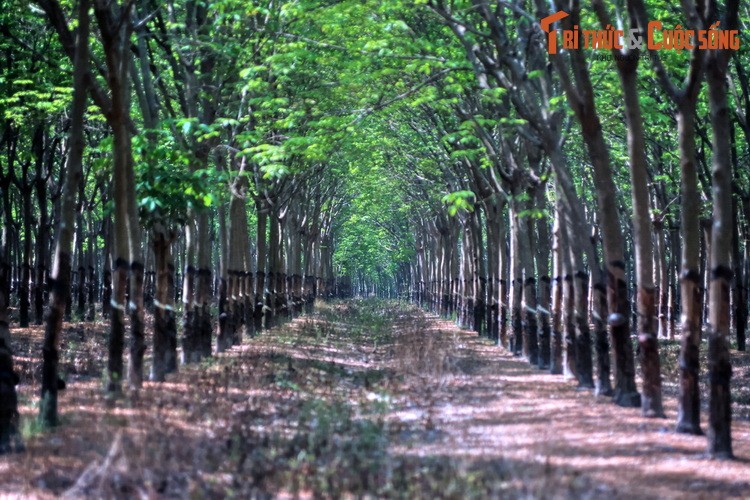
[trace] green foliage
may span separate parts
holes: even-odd
[[[190,170],[191,156],[189,151],[184,151],[176,144],[169,128],[149,131],[135,137],[133,141],[133,152],[137,176],[136,191],[138,195],[138,204],[141,218],[148,227],[158,222],[168,225],[184,225],[187,221],[190,213],[208,208],[215,204],[217,183],[227,177],[213,169]]]
[[[476,198],[475,194],[471,191],[462,190],[450,193],[444,196],[442,200],[448,207],[450,215],[456,215],[461,209],[472,213],[474,209],[474,202]]]

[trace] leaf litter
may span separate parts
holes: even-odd
[[[709,498],[750,496],[750,402],[742,391],[750,386],[749,356],[733,351],[735,397],[733,431],[736,461],[718,462],[705,458],[705,438],[673,433],[676,410],[671,367],[677,352],[668,345],[662,349],[667,420],[642,418],[638,409],[624,409],[576,388],[574,382],[535,369],[485,339],[414,307],[373,299],[320,304],[315,312],[243,341],[242,345],[193,366],[183,366],[164,383],[145,383],[143,388],[113,401],[102,391],[102,374],[106,357],[106,325],[98,322],[66,324],[61,368],[69,386],[60,398],[62,426],[45,432],[34,425],[38,404],[41,327],[12,330],[17,366],[23,378],[19,393],[27,453],[0,457],[0,495],[28,498],[160,498],[215,497],[268,498],[367,496],[402,498],[422,497],[609,498]]]

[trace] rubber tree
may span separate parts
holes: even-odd
[[[10,171],[4,172],[0,167],[0,185],[3,195],[3,215],[4,221],[0,238],[0,455],[10,452],[21,452],[25,450],[19,427],[19,416],[16,386],[20,380],[14,369],[8,312],[10,301],[11,259],[11,242],[13,237],[12,212],[8,187],[11,183]],[[3,168],[12,168],[10,163]]]
[[[152,226],[152,244],[154,256],[156,279],[154,302],[153,360],[150,376],[151,381],[164,381],[166,374],[177,371],[177,335],[176,312],[174,307],[175,269],[172,247],[177,235],[176,231],[168,228],[164,222],[159,221]]]
[[[640,104],[637,71],[640,53],[639,49],[628,49],[623,53],[621,49],[613,48],[612,52],[615,57],[617,70],[624,96],[624,105],[627,128],[627,138],[633,211],[633,233],[635,252],[635,265],[637,288],[638,336],[640,361],[643,381],[641,402],[642,414],[648,417],[664,417],[661,389],[661,374],[657,340],[658,328],[656,320],[656,292],[653,278],[654,274],[653,247],[652,238],[653,232],[649,199],[648,168],[644,127]],[[608,13],[601,0],[593,0],[594,9],[603,27],[611,25]],[[631,27],[646,32],[646,25],[640,25],[636,11],[632,6],[629,10]]]
[[[680,297],[681,305],[680,394],[678,398],[678,409],[677,432],[702,434],[700,423],[699,355],[700,333],[702,322],[702,304],[700,262],[701,231],[700,226],[701,202],[698,186],[698,177],[696,165],[695,122],[696,105],[704,74],[704,52],[696,48],[691,52],[689,69],[682,87],[675,85],[656,52],[650,54],[661,86],[675,106],[680,162],[680,191],[681,207],[680,214],[681,258],[680,283],[681,289]],[[705,28],[704,13],[698,13],[695,2],[686,2],[685,7],[690,30]],[[628,9],[634,9],[641,26],[649,19],[644,3],[638,0],[630,0]]]
[[[706,73],[712,132],[712,197],[713,201],[710,261],[711,278],[709,291],[708,354],[708,369],[710,384],[709,398],[708,453],[715,458],[726,459],[733,458],[731,431],[731,407],[730,384],[732,370],[729,352],[730,314],[730,283],[732,279],[731,256],[733,215],[732,210],[732,191],[731,130],[726,78],[731,49],[713,49],[707,54]],[[738,26],[739,0],[728,0],[725,6],[724,18],[719,20],[724,29],[736,30]],[[709,19],[713,22],[718,10],[714,2],[709,2]]]
[[[547,187],[545,183],[535,187],[535,206],[541,210],[540,217],[535,219],[537,239],[536,252],[536,260],[539,278],[539,301],[537,307],[540,321],[539,340],[539,353],[538,368],[548,370],[551,366],[551,344],[552,340],[551,327],[551,299],[552,295],[550,271],[550,261],[552,246],[548,219],[545,208],[546,204],[545,194]]]
[[[563,374],[563,321],[562,317],[563,305],[563,263],[565,259],[563,252],[563,235],[564,227],[562,202],[560,196],[556,194],[555,201],[555,215],[552,233],[553,237],[552,246],[553,261],[552,296],[552,308],[550,360],[550,374]]]
[[[245,297],[252,295],[252,290],[248,290],[246,280],[250,271],[248,264],[250,255],[250,246],[247,223],[248,216],[247,209],[249,182],[246,173],[247,160],[243,157],[239,162],[239,168],[231,184],[230,190],[229,219],[229,238],[227,276],[228,282],[227,297],[226,324],[220,331],[217,341],[217,350],[221,352],[241,342],[242,335],[247,327],[245,309],[248,305]]]
[[[64,314],[70,291],[72,251],[75,223],[77,197],[83,176],[82,163],[85,143],[84,138],[84,116],[87,105],[87,85],[85,80],[89,61],[89,0],[80,0],[73,73],[73,95],[69,146],[70,150],[65,167],[65,178],[61,203],[61,217],[57,229],[53,265],[50,277],[50,301],[47,313],[43,349],[42,384],[39,420],[46,427],[56,426],[58,422],[58,370],[60,339]]]
[[[45,144],[43,151],[46,155],[44,162],[46,166],[43,170],[38,170],[34,181],[39,211],[38,226],[38,232],[36,244],[36,275],[35,279],[36,285],[34,296],[35,322],[40,326],[43,322],[44,316],[45,292],[48,288],[49,262],[49,245],[50,239],[48,203],[51,194],[48,188],[48,182],[53,171],[56,155],[55,153],[61,141],[60,136],[53,139],[46,137]]]

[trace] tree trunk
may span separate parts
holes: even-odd
[[[212,321],[210,308],[212,296],[211,250],[210,241],[210,227],[208,213],[204,210],[197,215],[196,224],[198,242],[196,260],[197,266],[196,270],[194,312],[194,333],[196,337],[196,354],[199,359],[212,356]]]
[[[39,211],[39,221],[37,230],[36,249],[36,271],[34,297],[35,323],[39,325],[43,324],[45,292],[47,288],[49,229],[47,182],[47,177],[52,170],[55,154],[50,150],[48,154],[46,175],[42,166],[44,162],[43,153],[45,148],[41,148],[39,163],[36,176],[34,180]]]
[[[521,228],[521,244],[520,253],[524,270],[523,293],[523,307],[525,323],[523,345],[524,355],[531,365],[538,365],[539,359],[538,327],[537,316],[537,283],[534,270],[534,239],[532,234],[533,228],[533,222],[529,217],[518,221]]]
[[[671,338],[668,322],[668,300],[669,296],[668,273],[668,267],[666,252],[666,240],[664,224],[660,217],[655,217],[653,224],[654,233],[656,244],[654,250],[654,278],[658,299],[658,337],[665,338]]]
[[[575,300],[576,344],[576,372],[579,388],[593,389],[595,386],[593,379],[592,352],[591,335],[589,326],[588,309],[588,288],[589,276],[583,271],[578,270],[575,275]]]
[[[185,248],[182,289],[183,317],[182,358],[182,363],[191,363],[199,361],[198,347],[195,329],[195,292],[196,270],[193,264],[195,257],[195,224],[193,220],[189,220],[185,227]]]
[[[144,326],[144,277],[145,269],[141,244],[142,235],[135,194],[135,176],[133,166],[131,136],[127,129],[127,154],[126,158],[128,218],[128,235],[130,260],[129,301],[128,305],[130,320],[130,354],[128,370],[128,379],[131,388],[137,389],[141,387],[143,379],[143,362],[146,349]],[[129,120],[129,111],[127,115]]]
[[[563,277],[563,263],[564,249],[562,243],[561,236],[562,203],[558,195],[555,205],[555,218],[553,228],[553,242],[552,246],[553,258],[553,271],[552,314],[552,336],[550,342],[551,346],[550,363],[550,373],[555,374],[563,374],[563,350],[562,317]]]
[[[700,215],[702,202],[699,194],[695,155],[695,140],[694,117],[696,95],[686,95],[678,104],[676,116],[678,129],[678,144],[680,155],[681,181],[680,191],[681,205],[680,215],[681,257],[680,286],[681,314],[681,346],[679,358],[680,374],[680,393],[678,399],[678,416],[676,428],[677,432],[702,435],[700,424],[700,391],[699,384],[700,366],[699,351],[701,336],[702,314],[702,291],[700,254],[701,250],[701,238]]]
[[[277,254],[276,263],[276,270],[275,274],[276,278],[276,291],[274,299],[274,311],[277,317],[277,321],[283,321],[289,314],[287,286],[288,286],[288,277],[286,271],[285,246],[286,220],[286,212],[285,216],[280,218],[278,222],[278,245],[276,249]]]
[[[0,455],[13,451],[20,452],[24,450],[19,427],[19,417],[16,387],[20,379],[14,370],[9,327],[8,311],[10,295],[11,268],[10,261],[10,242],[12,238],[12,226],[10,222],[12,213],[8,187],[10,183],[10,174],[2,177],[3,210],[4,221],[0,243]]]
[[[709,293],[708,358],[708,368],[710,384],[708,440],[708,452],[713,458],[733,458],[731,431],[731,407],[730,382],[732,373],[728,342],[730,326],[730,296],[729,288],[732,277],[730,256],[732,236],[731,226],[733,222],[732,207],[730,140],[731,133],[726,84],[726,71],[730,55],[727,50],[717,50],[708,55],[707,76],[711,122],[713,133],[712,177],[713,221],[710,260],[711,277]],[[738,2],[730,0],[727,6],[727,12],[729,29],[736,29]]]
[[[82,161],[84,149],[84,114],[86,107],[87,88],[85,78],[88,62],[89,4],[88,0],[81,0],[79,7],[79,23],[76,52],[74,63],[73,101],[71,115],[70,152],[67,159],[66,172],[53,266],[50,281],[51,286],[50,303],[47,315],[43,351],[42,382],[41,398],[39,418],[43,425],[50,427],[58,424],[57,402],[58,398],[58,368],[60,337],[67,299],[70,292],[71,258],[76,201],[76,195],[82,180]]]
[[[591,336],[589,325],[588,310],[588,274],[584,271],[583,256],[583,249],[572,228],[568,226],[567,245],[568,257],[571,267],[570,274],[573,275],[570,280],[566,277],[567,288],[573,296],[574,318],[568,318],[568,328],[572,328],[569,324],[573,323],[575,328],[574,338],[575,362],[575,375],[578,381],[578,388],[594,388],[593,376]]]
[[[123,354],[125,337],[125,314],[127,307],[127,292],[129,265],[129,240],[127,202],[127,178],[124,165],[126,152],[129,151],[130,141],[129,133],[126,129],[124,124],[114,124],[113,128],[114,142],[115,174],[113,180],[113,185],[115,205],[114,228],[114,250],[113,297],[111,327],[109,342],[109,351],[108,374],[109,378],[108,391],[119,393],[124,372]]]
[[[276,214],[272,212],[269,217],[270,221],[268,255],[268,291],[265,298],[264,328],[269,329],[277,325],[277,317],[279,313],[277,298],[279,281],[276,276],[279,271],[279,253],[281,226],[280,220]]]
[[[499,344],[506,348],[509,348],[508,339],[508,333],[507,333],[509,301],[508,297],[509,269],[509,260],[507,250],[507,220],[501,212],[499,219],[498,234],[499,247],[498,250],[500,260],[499,267],[498,301],[499,303]]]
[[[512,331],[511,350],[514,355],[522,355],[523,339],[522,299],[523,293],[523,263],[521,259],[522,243],[520,222],[518,218],[518,207],[511,203],[511,247],[512,251],[511,260],[511,280],[512,288],[511,315]]]
[[[0,291],[0,331],[0,347],[0,388],[0,455],[12,452],[23,452],[25,449],[19,427],[19,417],[16,387],[20,379],[14,370],[12,354],[9,343],[9,335],[7,331],[6,314],[5,291]],[[0,285],[5,285],[3,281],[6,277],[5,270],[0,270]]]
[[[288,258],[289,270],[291,277],[291,304],[290,309],[293,318],[299,316],[302,312],[304,302],[302,294],[303,290],[302,249],[303,229],[303,215],[295,211],[293,221],[290,227]]]
[[[220,336],[217,340],[217,351],[221,352],[240,342],[242,337],[241,328],[244,318],[244,303],[245,287],[244,283],[246,270],[244,254],[248,251],[246,198],[247,194],[247,177],[241,173],[245,169],[241,169],[232,186],[229,210],[229,244],[227,260],[228,296],[225,325],[221,330]]]
[[[566,378],[577,378],[577,371],[576,356],[577,352],[576,347],[575,317],[574,308],[575,306],[574,279],[570,272],[569,264],[562,280],[564,284],[563,301],[564,348],[564,357],[563,361],[564,369],[564,374]]]
[[[227,330],[231,321],[229,307],[229,285],[228,262],[231,243],[231,233],[228,227],[226,208],[225,203],[218,206],[219,230],[219,238],[220,242],[219,257],[218,313],[219,313],[218,323],[217,346],[217,352],[220,352],[224,343],[224,339],[227,335]],[[222,162],[217,162],[217,171],[224,171]]]
[[[95,265],[96,251],[96,235],[93,228],[94,224],[93,217],[89,217],[88,225],[89,243],[89,247],[86,254],[88,278],[87,281],[88,285],[87,292],[87,303],[88,307],[85,320],[94,322],[95,314],[96,294],[98,287]]]
[[[499,337],[498,322],[498,306],[499,268],[500,260],[499,255],[498,226],[498,220],[501,216],[499,203],[494,197],[489,201],[485,203],[485,229],[487,236],[487,261],[486,312],[486,320],[488,338],[497,342]],[[441,253],[440,265],[441,273],[441,292],[442,298],[441,302],[440,313],[444,314],[446,303],[446,297],[444,288],[448,250],[447,229],[441,233],[441,243],[440,247]]]
[[[551,291],[550,285],[551,281],[549,273],[549,257],[551,250],[548,221],[546,217],[536,220],[537,235],[536,258],[538,272],[540,277],[538,310],[540,319],[539,350],[539,357],[538,368],[548,370],[551,363],[550,359],[551,355],[550,303]],[[539,186],[536,190],[536,205],[542,208],[545,204],[544,195],[545,189]]]
[[[268,210],[265,203],[256,200],[257,222],[256,284],[255,287],[255,311],[254,315],[255,327],[256,332],[260,332],[264,325],[264,318],[265,290],[266,286],[265,282],[267,259],[267,241],[266,236],[268,217]]]
[[[76,241],[78,266],[76,292],[76,314],[79,321],[83,321],[85,314],[87,288],[86,255],[85,256],[84,242],[86,235],[85,223],[83,215],[83,207],[85,202],[83,187],[81,184],[79,196],[80,197],[76,220],[76,226],[77,236]]]
[[[712,238],[712,219],[708,218],[701,218],[700,223],[702,230],[701,267],[701,280],[702,286],[701,290],[702,298],[701,302],[704,306],[702,310],[702,324],[709,322],[710,305],[710,301],[703,302],[708,296],[710,285],[710,262]]]
[[[31,257],[33,245],[32,232],[32,193],[31,188],[28,184],[26,169],[25,167],[22,174],[23,178],[22,183],[19,183],[23,189],[19,189],[22,199],[22,214],[24,237],[21,258],[20,280],[18,288],[19,302],[19,326],[22,328],[28,327],[30,322],[31,290],[30,292],[31,274]]]
[[[151,381],[161,382],[165,380],[166,374],[177,371],[177,330],[174,306],[175,268],[172,257],[172,244],[176,235],[171,231],[166,229],[161,223],[156,223],[152,231],[152,243],[156,276],[156,287],[154,301],[153,361],[150,376]]]
[[[625,99],[625,111],[628,128],[628,148],[630,160],[630,173],[632,189],[633,219],[637,285],[638,336],[643,385],[641,406],[643,415],[649,417],[664,417],[661,388],[660,363],[658,349],[656,315],[656,295],[653,280],[653,254],[651,214],[649,208],[648,175],[645,138],[638,94],[637,69],[638,59],[617,62]]]
[[[591,283],[592,303],[592,314],[595,333],[595,343],[597,358],[597,371],[596,390],[594,394],[604,396],[613,396],[614,392],[610,381],[611,365],[609,343],[606,321],[607,315],[606,287],[604,282],[592,276]],[[594,251],[594,259],[591,265],[592,268],[601,269],[598,257]],[[592,245],[596,247],[597,235],[599,233],[594,232],[591,238]]]
[[[563,361],[563,373],[566,378],[570,378],[577,377],[576,368],[576,356],[574,300],[574,289],[573,266],[570,260],[569,240],[570,236],[566,227],[561,227],[561,249],[563,277],[562,322],[561,326],[564,330],[563,339],[564,346]]]
[[[486,335],[487,331],[484,323],[486,305],[485,300],[487,276],[487,271],[483,254],[483,249],[481,217],[481,211],[477,205],[471,219],[472,225],[472,247],[473,251],[472,255],[474,272],[474,306],[473,311],[474,325],[474,329],[480,335]],[[438,304],[437,300],[438,296],[436,287],[433,292],[433,301],[435,308],[433,311],[435,312]],[[434,284],[437,285],[437,262],[433,259],[433,266],[435,270]],[[536,344],[536,331],[534,334],[534,341]],[[533,256],[530,248],[529,255]],[[536,302],[536,297],[534,297],[534,306]]]
[[[102,317],[106,319],[110,318],[112,301],[112,254],[111,250],[112,244],[112,237],[111,224],[108,219],[102,222],[102,237],[104,241],[104,247],[102,252],[102,256],[104,261],[103,265],[102,280]]]
[[[679,230],[676,226],[670,226],[670,233],[671,257],[669,268],[669,297],[668,301],[669,315],[669,337],[673,339],[676,337],[676,328],[678,320],[679,310],[678,305],[681,301],[677,282],[680,271],[681,259],[680,257],[681,253]]]
[[[734,320],[738,351],[745,351],[745,332],[748,318],[747,295],[747,290],[744,285],[744,274],[743,269],[744,263],[740,249],[740,224],[737,216],[739,209],[736,197],[733,196],[732,203],[732,212],[734,222],[732,224],[733,231],[732,236],[732,260],[734,271],[734,278],[732,286],[732,292],[733,318]]]

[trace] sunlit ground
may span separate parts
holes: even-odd
[[[81,496],[131,496],[139,493],[179,496],[266,495],[293,496],[373,493],[380,496],[493,496],[712,497],[750,495],[750,402],[741,395],[735,402],[733,432],[736,462],[716,462],[705,458],[706,438],[673,433],[676,412],[671,358],[664,360],[666,419],[642,419],[638,409],[623,409],[576,387],[574,382],[536,370],[483,339],[413,308],[402,309],[391,303],[371,301],[321,306],[313,317],[303,317],[244,342],[227,353],[181,371],[162,384],[146,383],[142,390],[112,402],[102,391],[102,370],[106,356],[106,326],[100,323],[68,325],[62,360],[69,388],[61,395],[62,427],[44,433],[33,424],[37,408],[40,327],[13,331],[23,384],[19,386],[27,453],[0,458],[0,494],[51,497],[69,489]],[[734,386],[748,388],[748,356],[734,352]]]

